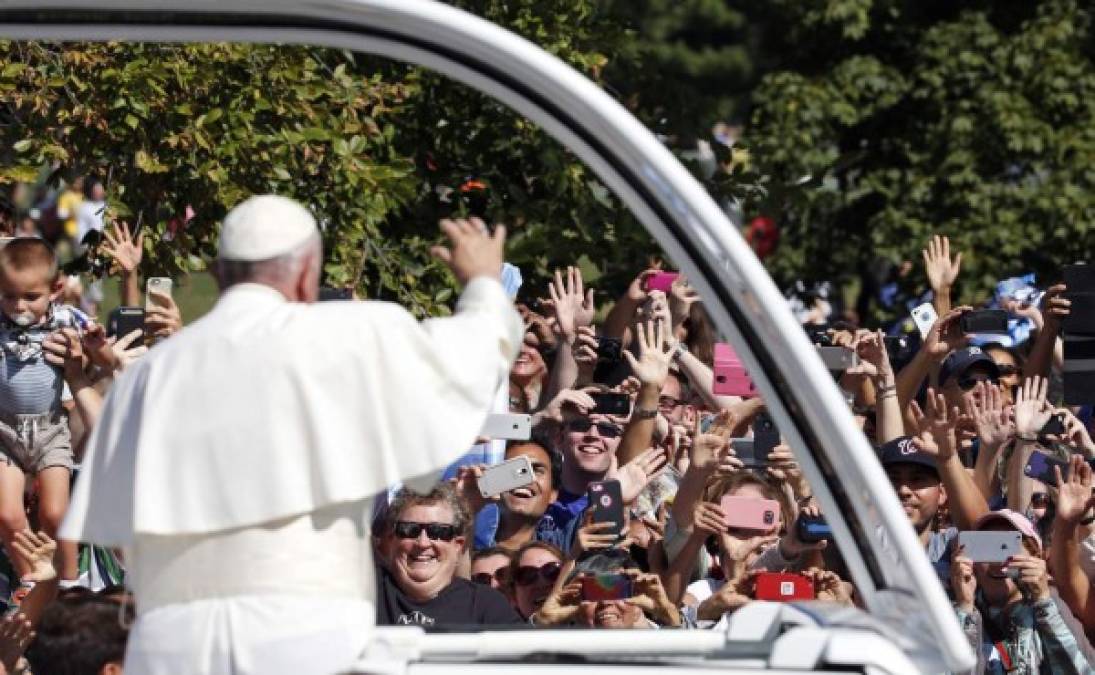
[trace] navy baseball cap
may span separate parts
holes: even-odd
[[[902,464],[914,464],[924,466],[938,474],[938,467],[934,456],[919,451],[910,436],[902,436],[879,447],[879,458],[883,467]]]
[[[994,380],[999,379],[999,369],[994,360],[979,347],[975,346],[970,346],[951,352],[942,363],[939,372],[939,383],[941,387],[952,377],[960,377],[967,371],[976,366],[984,368]]]

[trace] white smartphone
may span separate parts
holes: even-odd
[[[527,456],[519,456],[488,468],[478,480],[477,484],[482,496],[486,498],[493,497],[517,488],[532,484],[535,478],[531,461]]]
[[[148,310],[160,305],[151,297],[151,291],[155,290],[170,296],[172,295],[173,282],[171,278],[163,277],[150,277],[146,283],[146,302],[145,309]]]
[[[1022,553],[1021,540],[1022,535],[1017,531],[961,531],[959,535],[959,544],[964,547],[964,557],[969,558],[972,562],[995,563],[1006,562],[1009,557]]]
[[[531,415],[525,414],[490,414],[487,419],[481,431],[480,436],[498,440],[528,440],[531,436]]]
[[[931,303],[925,303],[918,306],[912,310],[911,315],[920,333],[922,339],[925,338],[938,318],[936,311]]]

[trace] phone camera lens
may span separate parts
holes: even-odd
[[[774,521],[774,512],[770,511],[764,511],[764,523],[767,525],[771,525]]]

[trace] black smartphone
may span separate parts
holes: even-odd
[[[344,288],[322,287],[319,291],[319,301],[337,301],[352,300],[353,289],[349,288]]]
[[[610,522],[616,524],[622,531],[624,524],[624,508],[620,483],[616,480],[609,480],[590,483],[587,494],[591,513],[591,522],[596,523]]]
[[[599,414],[627,417],[630,413],[631,409],[631,400],[629,395],[620,393],[594,393],[590,395],[596,405],[591,412]]]
[[[1067,288],[1065,296],[1071,303],[1070,314],[1064,319],[1062,327],[1064,334],[1069,334],[1090,336],[1095,334],[1095,266],[1084,264],[1066,265],[1062,270],[1063,282]]]
[[[1051,435],[1060,436],[1064,434],[1066,430],[1065,421],[1065,417],[1063,413],[1058,413],[1051,416],[1039,433],[1043,436]]]
[[[759,465],[767,465],[771,451],[780,443],[780,434],[768,412],[761,412],[756,417],[753,424],[753,448],[755,460]]]
[[[832,532],[830,527],[823,516],[812,517],[801,513],[797,519],[796,530],[799,540],[805,543],[815,543],[832,539]]]
[[[905,336],[884,336],[884,345],[891,361],[895,360],[902,359],[909,347],[909,339]]]
[[[145,341],[145,309],[138,307],[120,306],[111,311],[108,317],[107,328],[107,335],[121,339],[135,330],[141,330],[141,335],[129,346],[131,348],[143,345]]]
[[[962,314],[959,320],[961,330],[965,334],[1008,334],[1008,317],[1007,312],[1000,310],[974,310]]]

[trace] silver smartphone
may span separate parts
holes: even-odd
[[[1022,535],[1017,531],[961,531],[959,535],[958,543],[964,547],[964,557],[969,558],[972,562],[987,563],[999,563],[1006,562],[1011,556],[1022,554]]]
[[[172,295],[173,283],[172,278],[162,277],[150,277],[146,283],[146,300],[145,309],[148,310],[160,305],[152,297],[151,292],[155,290],[170,296]]]
[[[531,436],[531,415],[525,414],[490,414],[487,418],[479,436],[499,440],[528,440]]]
[[[924,303],[914,308],[911,313],[912,318],[918,329],[922,339],[925,338],[938,318],[936,311],[932,303]]]
[[[531,460],[525,456],[519,456],[502,463],[489,467],[477,481],[478,487],[483,497],[493,497],[517,488],[525,486],[534,482],[534,475]]]
[[[853,366],[859,364],[858,355],[851,349],[840,346],[819,346],[815,348],[829,371],[844,371]]]

